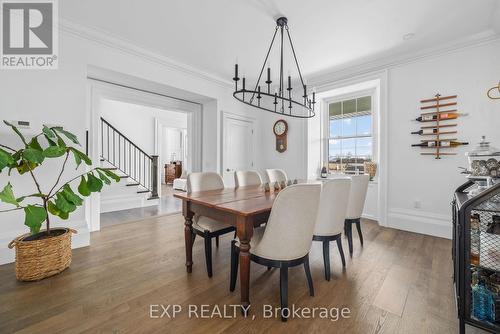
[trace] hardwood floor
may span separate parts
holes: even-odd
[[[347,266],[343,272],[336,245],[331,247],[332,278],[330,282],[324,280],[321,243],[314,241],[311,253],[311,269],[315,287],[315,297],[309,296],[305,275],[301,266],[291,269],[289,276],[289,306],[308,307],[349,308],[351,317],[335,321],[324,319],[290,319],[286,324],[277,319],[263,319],[263,303],[279,308],[279,270],[267,269],[252,262],[250,298],[252,302],[251,318],[243,319],[238,310],[236,319],[197,319],[188,317],[188,304],[217,306],[221,307],[239,302],[239,281],[235,292],[229,293],[229,257],[231,235],[221,238],[220,247],[213,251],[213,279],[207,277],[203,252],[203,241],[197,238],[193,251],[193,274],[187,274],[185,270],[184,234],[183,219],[179,214],[106,227],[92,234],[90,247],[75,250],[71,267],[60,275],[36,283],[20,283],[15,280],[13,264],[0,266],[0,333],[264,333],[456,333],[458,329],[451,279],[451,241],[443,239],[379,227],[375,222],[362,221],[365,243],[362,249],[354,232],[354,257],[346,256]],[[180,304],[184,310],[174,318],[150,318],[150,304]]]
[[[162,192],[158,205],[123,210],[103,213],[101,213],[100,218],[102,227],[131,222],[132,221],[164,215],[168,215],[181,212],[182,208],[182,201],[173,197],[173,193],[182,193],[182,191],[174,190],[171,185],[161,184]]]

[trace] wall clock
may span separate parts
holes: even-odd
[[[281,153],[285,152],[287,149],[287,139],[288,125],[286,121],[282,119],[281,119],[277,121],[276,121],[273,128],[273,131],[276,137],[276,150]]]

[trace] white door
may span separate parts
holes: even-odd
[[[223,162],[223,176],[226,186],[234,186],[234,172],[238,170],[248,170],[254,168],[253,153],[253,145],[254,141],[253,137],[254,133],[252,121],[235,117],[227,116],[224,119]]]

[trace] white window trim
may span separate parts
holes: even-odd
[[[322,129],[324,134],[322,144],[322,160],[323,166],[328,166],[329,160],[329,142],[330,138],[329,123],[330,120],[329,115],[329,104],[361,97],[366,96],[371,96],[372,101],[371,102],[372,106],[371,110],[372,122],[372,131],[371,135],[372,139],[372,161],[378,164],[379,159],[378,144],[378,107],[379,103],[376,88],[368,88],[370,89],[357,90],[344,94],[332,96],[332,97],[323,99],[322,104],[323,104],[321,109],[323,113],[322,118]]]

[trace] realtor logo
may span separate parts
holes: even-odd
[[[56,69],[58,65],[58,43],[57,23],[58,19],[57,10],[57,0],[39,0],[31,1],[1,0],[1,18],[2,16],[1,35],[2,39],[1,46],[1,69]]]

